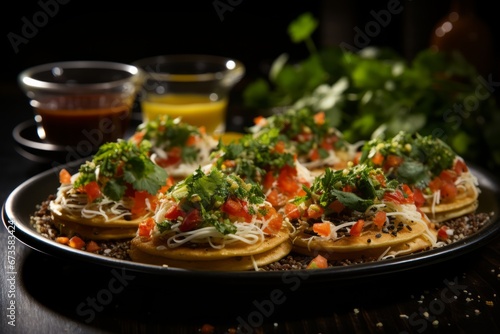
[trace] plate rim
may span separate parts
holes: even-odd
[[[380,261],[314,270],[260,271],[206,271],[190,270],[179,268],[169,268],[117,259],[70,248],[42,236],[31,227],[30,222],[21,222],[17,215],[13,210],[15,202],[22,193],[38,182],[51,182],[48,177],[53,174],[56,185],[55,171],[59,168],[75,168],[83,161],[79,160],[74,162],[49,169],[26,180],[16,187],[9,195],[2,206],[2,222],[8,233],[14,235],[16,239],[33,250],[58,258],[74,259],[96,265],[108,267],[125,269],[146,274],[170,276],[174,278],[190,278],[194,276],[205,279],[215,278],[219,279],[223,278],[240,280],[245,279],[250,279],[254,282],[259,281],[278,280],[282,281],[288,276],[296,276],[304,278],[309,282],[324,281],[333,281],[349,279],[356,277],[370,277],[396,273],[404,270],[415,269],[428,266],[466,254],[484,245],[493,239],[500,228],[499,212],[495,212],[490,223],[472,235],[451,244],[417,253]],[[483,181],[487,181],[485,187],[496,193],[500,194],[500,186],[495,176],[483,168],[469,165],[475,175]],[[500,202],[497,197],[494,202],[500,207]],[[14,225],[14,231],[9,230],[9,225]]]

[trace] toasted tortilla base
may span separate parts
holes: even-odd
[[[428,213],[427,215],[432,222],[436,223],[440,223],[451,219],[460,217],[476,211],[478,207],[478,201],[474,201],[474,202],[470,204],[453,210],[437,212],[433,214],[432,213]]]
[[[95,240],[106,240],[129,239],[135,238],[139,224],[144,218],[144,217],[130,221],[121,219],[116,221],[106,222],[102,219],[86,219],[82,218],[78,219],[75,215],[59,215],[52,213],[52,219],[54,226],[58,229],[61,234],[69,236],[78,235],[84,238]]]
[[[262,242],[250,245],[242,242],[238,242],[227,244],[224,248],[216,249],[209,246],[210,245],[195,248],[185,245],[174,248],[168,248],[165,241],[161,238],[147,238],[136,236],[131,242],[131,247],[152,255],[174,260],[191,261],[209,261],[248,256],[262,253],[270,250],[278,246],[289,239],[289,229],[284,226],[276,235],[270,236],[266,236]]]
[[[167,258],[162,256],[154,255],[144,252],[132,244],[129,254],[131,258],[134,262],[164,266],[193,270],[212,271],[245,271],[254,269],[256,267],[261,267],[279,260],[289,254],[292,248],[292,244],[288,239],[276,246],[264,252],[248,256],[236,256],[222,259],[206,260],[179,260]]]
[[[382,246],[367,248],[362,250],[348,251],[344,251],[340,252],[335,250],[320,249],[309,249],[305,247],[300,247],[296,245],[293,246],[293,251],[300,254],[312,256],[316,256],[319,254],[330,260],[345,260],[370,259],[377,260],[383,257],[393,257],[417,252],[428,249],[432,247],[432,243],[425,235],[421,235],[402,243],[389,246],[386,245]]]
[[[333,253],[344,253],[360,251],[364,251],[375,248],[383,247],[385,248],[406,242],[424,233],[428,228],[425,221],[413,223],[407,223],[411,228],[411,230],[406,227],[397,232],[397,237],[389,233],[383,233],[375,227],[371,229],[362,232],[360,236],[351,236],[340,238],[335,240],[316,237],[310,235],[303,232],[300,232],[291,239],[295,247],[312,250],[320,250]],[[380,238],[375,236],[380,233]]]
[[[478,206],[478,200],[479,190],[471,183],[466,183],[466,188],[459,192],[455,200],[449,203],[442,203],[435,205],[433,210],[432,205],[425,205],[420,208],[421,212],[425,213],[432,222],[437,223],[454,218],[456,218],[475,211]]]

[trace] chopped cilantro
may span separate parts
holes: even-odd
[[[357,165],[348,169],[334,171],[328,168],[324,171],[326,172],[320,176],[316,177],[310,188],[304,187],[306,195],[302,197],[297,197],[293,202],[298,203],[308,201],[312,201],[327,209],[333,202],[337,200],[350,209],[363,212],[377,200],[381,200],[386,192],[394,191],[398,185],[396,181],[385,183],[386,179],[381,169],[370,167],[366,165]]]
[[[101,145],[91,161],[87,161],[79,167],[79,175],[74,184],[75,189],[81,187],[91,182],[96,181],[104,195],[113,200],[117,201],[123,198],[128,187],[138,191],[146,191],[151,194],[155,194],[161,187],[165,185],[168,176],[165,170],[154,164],[149,158],[148,153],[151,144],[147,141],[141,142],[139,146],[124,140],[119,140],[116,142],[109,142]]]
[[[395,178],[401,182],[421,188],[425,188],[432,179],[437,176],[444,170],[452,168],[457,155],[448,145],[441,140],[432,136],[422,136],[417,133],[413,134],[401,131],[397,135],[386,140],[379,138],[372,139],[363,145],[360,163],[376,167],[383,167],[388,177]],[[387,167],[385,164],[390,156],[394,156],[402,159],[400,163]],[[374,157],[379,154],[384,158],[379,160]]]

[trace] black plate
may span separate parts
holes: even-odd
[[[6,228],[19,240],[35,250],[58,257],[69,259],[89,262],[96,265],[127,269],[144,273],[180,278],[227,279],[233,282],[250,280],[255,283],[283,282],[287,277],[307,278],[307,282],[332,281],[388,274],[431,265],[460,256],[480,247],[492,239],[500,228],[499,216],[500,204],[500,185],[489,172],[472,166],[471,171],[477,176],[481,190],[479,197],[479,207],[478,212],[494,212],[491,222],[476,233],[460,241],[450,245],[415,254],[408,255],[382,261],[316,270],[300,270],[281,272],[204,272],[172,268],[167,268],[111,258],[74,249],[43,237],[33,230],[29,223],[31,214],[35,211],[35,207],[48,197],[51,189],[56,190],[58,186],[58,175],[59,169],[48,170],[26,181],[20,185],[9,195],[2,209],[2,217]],[[79,164],[65,166],[70,170],[75,169]]]
[[[79,160],[89,156],[94,152],[82,152],[86,147],[82,148],[69,146],[51,144],[41,139],[38,133],[38,126],[34,119],[30,119],[22,122],[15,126],[12,132],[12,135],[16,143],[15,149],[23,157],[34,162],[45,164],[51,164],[55,162],[62,164]],[[131,117],[130,126],[124,136],[126,138],[132,135],[138,125],[142,122],[142,116],[138,113],[134,112]]]

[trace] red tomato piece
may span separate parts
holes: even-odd
[[[288,217],[289,220],[297,219],[300,217],[300,213],[301,214],[299,209],[298,206],[292,203],[286,203],[284,208],[285,216]]]
[[[422,207],[425,203],[426,201],[424,196],[422,192],[419,188],[415,188],[413,191],[414,198],[414,202],[417,208],[418,208]]]
[[[196,229],[199,225],[201,223],[202,219],[201,215],[198,209],[194,209],[188,213],[179,227],[179,230],[182,232],[190,231]]]
[[[363,219],[359,219],[351,228],[350,233],[351,236],[360,236],[365,223]]]
[[[92,181],[90,182],[84,186],[84,191],[87,195],[88,201],[91,203],[96,199],[102,196],[101,191],[99,186],[96,181]]]
[[[59,180],[61,184],[67,184],[71,183],[71,175],[66,169],[62,169],[59,173]]]
[[[323,237],[327,237],[330,236],[331,232],[331,224],[327,222],[323,222],[321,223],[317,223],[313,224],[313,231],[319,235]]]
[[[336,200],[330,204],[329,208],[332,209],[335,213],[339,213],[343,211],[345,207],[345,205],[338,200]]]
[[[306,269],[323,269],[328,267],[328,262],[326,258],[321,255],[317,255],[316,257],[312,259],[310,263],[307,265]]]
[[[138,230],[138,235],[142,237],[150,237],[152,231],[155,225],[155,222],[153,218],[151,217],[149,217],[139,223]]]
[[[454,166],[454,170],[459,177],[463,172],[467,172],[468,170],[468,168],[464,161],[461,159],[457,159]]]
[[[454,200],[456,198],[458,190],[457,189],[456,185],[453,183],[445,183],[441,186],[440,191],[441,199],[446,202],[450,202]]]
[[[264,218],[267,220],[267,224],[266,228],[264,228],[263,232],[270,234],[276,234],[280,231],[282,227],[283,219],[282,215],[278,213],[273,207],[269,208]]]
[[[278,177],[277,184],[279,189],[281,189],[284,193],[289,194],[295,194],[300,188],[299,184],[296,181],[297,171],[294,167],[286,165],[282,168]]]
[[[386,212],[382,211],[378,211],[375,215],[374,219],[373,220],[374,223],[379,229],[382,228],[386,221],[387,216]]]

